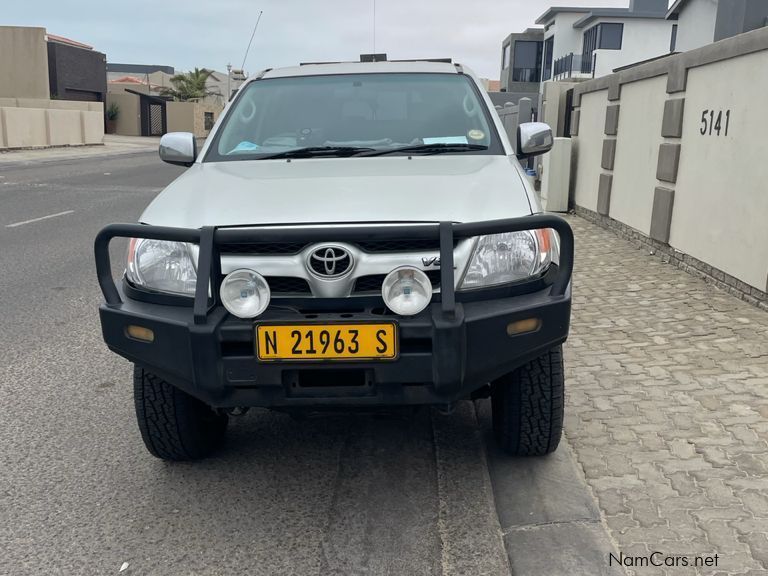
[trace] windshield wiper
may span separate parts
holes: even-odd
[[[381,150],[359,154],[361,156],[378,156],[396,153],[413,153],[426,155],[481,150],[487,150],[489,146],[474,144],[448,143],[434,143],[432,144],[426,144],[410,146]]]
[[[329,156],[345,157],[360,153],[374,152],[377,149],[366,147],[336,146],[316,146],[314,147],[306,147],[287,150],[282,152],[263,155],[258,157],[259,160],[270,159],[293,158],[305,158]]]

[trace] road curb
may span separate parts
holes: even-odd
[[[157,148],[149,148],[130,150],[108,151],[98,154],[74,155],[55,158],[40,158],[20,160],[4,160],[0,155],[0,166],[16,168],[23,167],[38,166],[42,164],[46,164],[86,160],[93,159],[95,160],[125,156],[157,153]]]
[[[623,568],[609,565],[609,554],[618,553],[603,523],[598,505],[577,466],[573,452],[564,437],[556,453],[543,458],[516,458],[505,455],[495,444],[491,428],[490,401],[476,401],[478,419],[483,435],[496,508],[513,576],[627,576]]]

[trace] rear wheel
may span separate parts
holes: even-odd
[[[494,433],[497,441],[504,451],[514,456],[541,456],[555,451],[561,438],[564,412],[564,371],[561,345],[546,352],[546,353],[493,382],[491,387],[492,415]]]
[[[203,458],[212,453],[222,442],[225,434],[228,418],[225,414],[220,414],[204,403],[173,386],[158,376],[138,366],[134,366],[134,398],[137,419],[142,438],[149,452],[159,458],[171,461],[195,460]]]

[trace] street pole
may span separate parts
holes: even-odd
[[[227,66],[228,75],[227,88],[227,101],[228,103],[231,97],[231,73],[232,67],[231,63],[228,63]]]

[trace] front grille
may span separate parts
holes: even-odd
[[[260,255],[293,255],[302,251],[307,244],[305,243],[287,243],[265,242],[255,242],[251,243],[247,243],[229,244],[221,245],[220,250],[221,254],[237,254]]]
[[[382,285],[386,275],[371,275],[367,276],[363,276],[357,279],[352,293],[381,292]],[[440,270],[430,270],[425,272],[432,284],[433,288],[440,288]]]
[[[352,242],[362,250],[369,253],[429,252],[440,250],[439,239],[393,239],[395,240],[367,241]],[[292,255],[297,254],[307,247],[310,243],[290,242],[251,242],[253,243],[222,244],[219,251],[223,254],[275,255]],[[458,244],[458,239],[454,244],[454,249]]]
[[[311,295],[311,290],[309,284],[305,279],[292,277],[267,277],[266,280],[270,288],[271,294],[292,294]]]
[[[439,239],[395,239],[391,240],[354,242],[363,251],[371,253],[388,253],[411,252],[416,252],[439,251],[440,247]],[[459,243],[456,240],[454,247]]]

